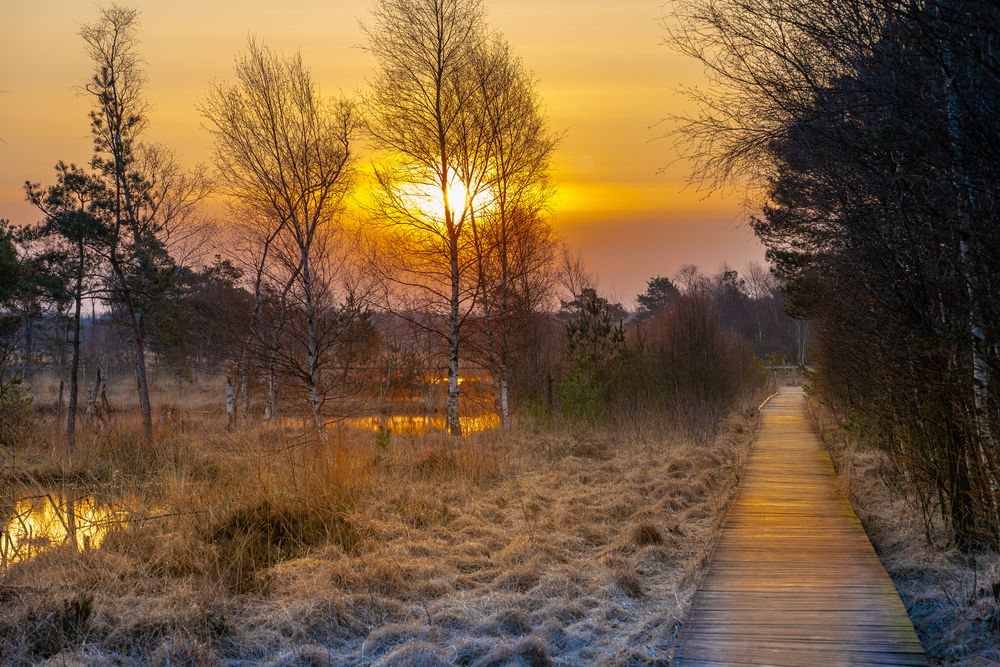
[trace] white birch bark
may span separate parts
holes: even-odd
[[[236,400],[234,388],[229,377],[227,376],[225,386],[227,423],[226,427],[228,431],[233,428],[235,419],[235,400]]]

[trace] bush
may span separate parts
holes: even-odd
[[[649,412],[662,414],[673,425],[692,434],[711,435],[736,403],[766,383],[766,375],[747,341],[738,334],[726,330],[710,295],[696,292],[675,297],[668,310],[656,313],[652,335],[646,337],[641,332],[625,341],[622,327],[612,325],[600,302],[591,302],[580,318],[567,326],[571,369],[558,387],[563,414],[569,420],[591,424],[604,420],[619,422],[634,421]]]
[[[619,379],[618,362],[624,350],[624,331],[622,323],[615,324],[613,320],[613,306],[591,290],[585,290],[584,296],[580,296],[577,315],[566,327],[571,371],[559,386],[559,393],[564,416],[573,421],[593,423],[604,415],[611,387]]]
[[[583,368],[576,368],[559,384],[559,396],[564,416],[571,421],[592,424],[604,416],[609,387],[609,382],[601,376],[595,369]]]
[[[706,298],[695,296],[688,296],[678,300],[668,316],[668,335],[661,344],[652,365],[659,375],[665,398],[680,423],[692,429],[701,429],[707,425],[719,423],[720,419],[748,389],[754,389],[764,384],[766,378],[748,343],[740,337],[724,330],[718,315]]]
[[[19,383],[12,383],[0,388],[0,447],[15,447],[30,439],[35,424],[32,409],[31,397],[21,388]]]

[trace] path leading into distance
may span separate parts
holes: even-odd
[[[927,665],[927,660],[901,600],[847,499],[835,486],[833,464],[808,415],[801,387],[784,387],[761,408],[759,431],[745,469],[741,490],[728,515],[723,532],[683,628],[675,664],[690,666],[745,665],[805,666],[870,665]]]

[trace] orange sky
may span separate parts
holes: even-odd
[[[570,245],[579,249],[603,288],[628,304],[652,274],[671,274],[684,262],[713,270],[723,261],[739,267],[763,253],[744,221],[737,197],[703,194],[684,187],[689,165],[671,153],[669,141],[655,139],[665,131],[656,121],[687,106],[676,86],[699,83],[701,68],[662,45],[661,0],[496,0],[488,3],[490,24],[503,33],[539,80],[553,128],[567,132],[555,160],[560,191],[554,224]],[[363,89],[372,69],[371,58],[357,47],[364,41],[357,21],[366,19],[373,0],[291,0],[269,3],[246,0],[174,0],[135,2],[142,10],[142,50],[147,66],[147,98],[153,106],[147,138],[174,147],[190,165],[209,160],[210,140],[195,107],[211,80],[229,78],[234,55],[252,34],[281,51],[300,50],[325,92],[352,94]],[[77,29],[95,17],[97,4],[72,0],[5,3],[0,24],[0,216],[22,224],[37,217],[21,196],[23,180],[49,182],[57,159],[87,163],[91,148],[87,118],[88,102],[74,90],[89,76]]]

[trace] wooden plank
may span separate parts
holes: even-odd
[[[900,599],[851,506],[835,486],[833,465],[807,414],[801,387],[783,387],[761,410],[760,429],[748,461],[740,492],[730,512],[706,575],[694,597],[674,659],[676,663],[689,666],[754,665],[928,665],[927,659]]]

